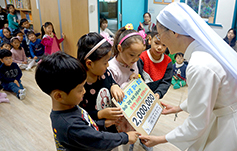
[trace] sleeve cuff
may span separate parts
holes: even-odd
[[[188,112],[187,109],[187,99],[182,103],[180,104],[180,108],[184,111]]]

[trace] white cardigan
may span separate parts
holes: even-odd
[[[190,61],[186,71],[187,75],[188,91],[188,98],[179,106],[185,111],[189,112],[189,117],[185,120],[183,124],[173,130],[166,135],[166,140],[175,145],[182,150],[187,149],[191,151],[203,151],[201,150],[210,151],[232,151],[237,150],[237,86],[234,78],[227,73],[216,59],[204,51],[199,50],[206,50],[197,41],[193,41],[188,47],[185,53],[185,58]]]

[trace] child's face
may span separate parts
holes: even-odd
[[[22,26],[23,28],[27,28],[27,30],[30,26],[30,25],[28,21],[27,21],[23,23]]]
[[[3,29],[3,35],[8,38],[12,37],[10,36],[10,32],[6,29]]]
[[[160,42],[161,41],[157,39],[156,36],[154,36],[151,41],[151,47],[150,51],[151,55],[155,60],[159,60],[160,59],[162,54],[165,52],[166,48],[166,46]]]
[[[83,83],[79,84],[73,89],[68,93],[70,94],[66,94],[61,103],[63,103],[63,104],[72,106],[77,105],[83,100],[83,97],[86,91],[85,92],[84,86],[86,81],[86,79]]]
[[[14,39],[12,43],[11,44],[14,49],[19,49],[20,45],[20,41],[18,39]]]
[[[14,13],[15,10],[13,6],[10,6],[9,8],[9,12],[12,13]]]
[[[185,59],[181,56],[177,55],[175,59],[178,64],[182,64],[184,60]]]
[[[1,59],[1,62],[5,64],[7,66],[11,66],[12,62],[12,56],[8,56],[10,57],[3,57],[5,58]]]
[[[101,25],[101,27],[103,30],[107,28],[108,27],[108,23],[107,22],[103,22]]]
[[[49,35],[52,33],[53,29],[52,25],[48,25],[45,29],[45,33]]]
[[[235,35],[234,36],[234,31],[232,30],[230,30],[227,35],[227,38],[231,40],[233,39]]]
[[[29,40],[33,42],[35,42],[36,38],[35,34],[31,34],[29,35],[28,36]]]
[[[151,19],[149,15],[147,14],[145,14],[144,17],[144,21],[147,23],[149,23]]]
[[[23,40],[23,33],[18,33],[17,35],[19,38],[20,42],[24,41]]]
[[[120,56],[121,60],[120,61],[126,65],[131,66],[136,62],[138,61],[141,54],[145,49],[145,47],[143,43],[142,42],[138,42],[136,43],[132,43],[129,48],[123,49],[125,50],[120,51],[118,57]]]
[[[97,76],[101,76],[105,73],[108,66],[109,66],[108,62],[111,56],[111,52],[112,53],[110,50],[107,54],[108,55],[106,55],[100,59],[91,63],[91,68],[89,68],[90,72]]]
[[[11,48],[12,47],[8,44],[4,44],[1,48],[1,49],[5,49],[10,50]]]

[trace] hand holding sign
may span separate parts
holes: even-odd
[[[124,92],[125,96],[122,102],[116,102],[114,99],[112,100],[115,105],[123,110],[124,115],[128,121],[133,127],[133,128],[139,132],[144,135],[149,135],[151,132],[158,119],[162,112],[163,108],[155,94],[153,93],[141,78],[140,78],[132,80],[124,89]]]

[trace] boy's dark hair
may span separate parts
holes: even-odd
[[[49,95],[54,90],[59,90],[63,91],[68,94],[69,94],[72,89],[73,89],[79,84],[83,83],[86,79],[87,75],[85,70],[82,65],[78,60],[71,56],[63,52],[58,52],[51,55],[49,55],[42,59],[40,63],[37,67],[35,75],[35,79],[38,85],[41,89],[44,92]]]
[[[77,58],[83,65],[86,70],[87,70],[86,64],[86,60],[84,59],[87,53],[98,43],[103,39],[103,36],[95,32],[91,32],[91,33],[86,34],[82,36],[79,40],[77,44],[78,48],[78,53]],[[111,52],[111,47],[110,43],[106,41],[93,52],[88,58],[89,59],[92,61],[100,60],[103,57],[107,55],[110,50]]]
[[[0,45],[0,47],[3,47],[3,45],[7,44],[11,46],[11,44],[7,41],[3,41]]]
[[[18,35],[16,34],[22,33],[24,35],[20,30],[15,30],[13,33],[14,38],[16,36]]]
[[[101,18],[100,21],[100,28],[102,24],[103,23],[105,22],[108,23],[107,19],[103,18]]]
[[[115,35],[114,42],[112,49],[113,53],[113,56],[117,56],[119,52],[117,48],[118,45],[122,38],[131,33],[133,33],[137,31],[135,30],[126,30],[125,27],[120,28],[118,31],[117,31]],[[140,43],[141,41],[143,45],[144,43],[144,42],[143,38],[139,35],[133,35],[135,36],[131,36],[124,40],[121,45],[122,46],[122,50],[123,49],[129,48],[132,43],[140,41]]]
[[[175,60],[177,56],[179,56],[183,57],[185,55],[183,53],[179,52],[175,54],[174,58]]]
[[[159,33],[155,31],[151,31],[153,32],[148,32],[147,35],[151,35],[151,39],[152,38]]]
[[[28,20],[24,18],[25,19],[21,19],[20,22],[20,24],[18,25],[22,26],[24,22],[27,22]]]
[[[7,57],[13,56],[12,55],[11,51],[10,51],[6,49],[1,49],[0,52],[0,59],[4,59],[2,58]]]
[[[30,34],[34,34],[35,35],[34,31],[30,30],[31,31],[28,31],[26,35],[27,35],[27,38]]]
[[[11,6],[14,8],[15,8],[13,4],[7,4],[7,8],[8,14],[9,12],[10,14],[9,9]],[[16,11],[16,9],[14,12],[15,15]]]

